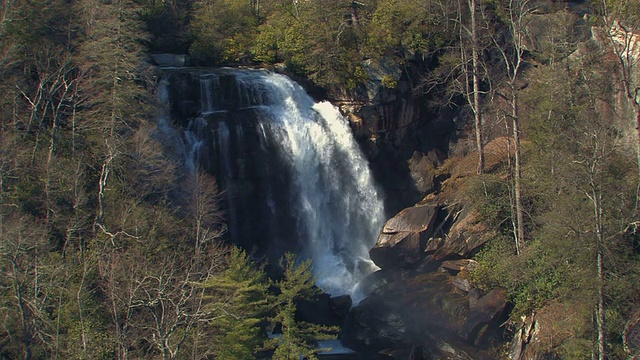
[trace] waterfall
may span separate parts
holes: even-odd
[[[265,242],[275,255],[285,250],[296,250],[304,257],[312,258],[318,286],[332,295],[351,294],[356,284],[366,275],[378,269],[368,257],[368,251],[374,244],[384,220],[383,202],[375,186],[367,163],[352,135],[347,121],[333,105],[327,102],[315,103],[302,87],[285,76],[261,70],[228,70],[200,75],[201,103],[201,116],[193,121],[206,121],[214,139],[209,139],[208,152],[216,160],[205,162],[216,175],[226,194],[230,225],[230,235],[235,242],[247,247]],[[208,135],[199,135],[202,142]],[[199,129],[196,133],[208,133]]]
[[[158,99],[162,105],[156,121],[157,130],[154,134],[167,149],[167,153],[174,154],[180,159],[185,161],[184,165],[186,172],[191,174],[195,172],[196,162],[199,157],[198,153],[203,143],[198,132],[202,132],[207,125],[200,119],[192,120],[189,124],[189,128],[184,131],[184,139],[172,124],[170,112],[171,102],[169,91],[169,80],[163,77],[158,84]]]
[[[216,92],[220,89],[219,77],[215,76],[201,77],[200,82],[202,98],[202,114],[208,114],[214,112],[216,109],[216,104],[215,100],[219,98],[220,94]]]
[[[186,171],[190,174],[194,174],[196,169],[196,164],[201,156],[200,151],[204,144],[204,137],[203,135],[206,130],[207,126],[206,122],[201,118],[196,118],[190,122],[184,133],[184,142],[185,146],[184,155]]]

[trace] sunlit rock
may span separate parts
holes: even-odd
[[[371,259],[379,266],[383,268],[397,268],[416,263],[424,256],[424,249],[427,242],[433,233],[433,227],[438,214],[439,208],[436,204],[428,204],[404,209],[394,217],[389,220],[385,224],[381,233],[375,246],[370,252]]]

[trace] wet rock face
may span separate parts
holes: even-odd
[[[422,349],[421,359],[491,359],[490,355],[483,350],[493,337],[500,332],[499,324],[503,317],[506,304],[506,292],[502,289],[494,290],[474,301],[470,301],[470,295],[451,285],[454,276],[440,267],[439,271],[417,274],[386,272],[387,282],[350,311],[343,333],[343,342],[348,346],[366,354],[404,352],[414,348]]]
[[[344,321],[349,311],[352,304],[351,296],[347,295],[332,297],[329,294],[323,293],[310,299],[298,302],[297,305],[296,316],[297,320],[307,322],[329,326],[340,326]]]
[[[280,235],[294,232],[292,216],[282,215],[282,221],[263,221],[271,211],[268,205],[268,187],[283,189],[291,180],[291,173],[282,162],[278,161],[277,150],[272,144],[265,144],[261,141],[258,124],[263,116],[256,104],[263,100],[257,95],[241,90],[240,78],[230,70],[183,69],[179,70],[167,70],[162,74],[168,83],[169,103],[173,120],[185,130],[185,138],[192,137],[191,142],[200,144],[193,147],[195,162],[203,170],[216,177],[218,187],[223,193],[219,199],[227,218],[229,230],[227,234],[232,240],[250,251],[256,250],[275,259],[285,250],[295,250],[298,244],[294,240]],[[280,208],[280,214],[291,214],[285,202],[274,204]],[[279,242],[271,241],[267,238],[279,238]]]
[[[439,165],[448,151],[450,140],[454,137],[457,130],[454,120],[456,111],[449,109],[440,109],[435,111],[427,106],[428,102],[426,98],[415,91],[420,76],[418,67],[404,65],[400,67],[391,57],[377,60],[368,60],[362,65],[366,72],[368,81],[353,89],[331,89],[327,95],[332,102],[340,106],[342,112],[348,116],[354,134],[368,158],[372,169],[378,182],[386,192],[385,206],[394,213],[414,203],[426,194],[434,191],[436,182],[431,170]],[[416,63],[423,61],[416,59]]]

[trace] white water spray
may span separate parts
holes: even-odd
[[[263,155],[267,158],[278,158],[279,170],[286,169],[287,177],[272,170],[268,176],[280,176],[288,189],[274,189],[274,185],[268,184],[263,187],[268,208],[266,216],[280,217],[280,212],[289,211],[286,217],[295,221],[295,238],[301,244],[302,256],[312,258],[318,286],[332,295],[351,294],[356,284],[366,275],[378,269],[369,258],[368,251],[374,244],[384,220],[383,202],[375,186],[367,163],[352,135],[347,121],[334,106],[327,102],[315,103],[300,86],[285,76],[265,71],[245,71],[232,71],[238,89],[217,89],[222,82],[213,74],[201,75],[202,113],[207,114],[217,110],[217,104],[234,103],[234,109],[247,109],[260,114],[253,130],[243,129],[248,122],[240,115],[232,120],[216,120],[217,144],[222,182],[233,181],[233,166],[237,166],[231,150],[243,149],[247,140],[241,138],[250,133],[256,134],[261,151],[273,151]],[[230,218],[233,223],[242,218],[241,211],[230,198]],[[229,129],[233,129],[235,136],[230,136]],[[218,95],[231,98],[218,99]],[[278,204],[287,205],[277,209]],[[237,121],[226,125],[226,121]],[[226,184],[229,189],[233,184]]]
[[[327,102],[315,103],[301,87],[282,75],[269,74],[263,79],[270,89],[269,93],[272,100],[269,110],[274,116],[276,127],[281,126],[284,131],[272,131],[271,135],[287,156],[294,169],[294,187],[298,195],[297,202],[298,219],[305,231],[304,248],[306,255],[313,258],[317,285],[327,292],[334,294],[350,293],[355,285],[367,274],[377,269],[368,257],[368,251],[374,244],[384,219],[382,201],[375,187],[367,164],[356,143],[346,120],[334,106]]]

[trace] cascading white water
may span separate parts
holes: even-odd
[[[300,86],[285,76],[265,71],[240,70],[231,72],[237,89],[222,88],[230,81],[219,81],[214,73],[201,76],[202,115],[228,109],[218,109],[212,104],[225,104],[239,115],[225,114],[223,118],[210,118],[215,135],[219,179],[230,195],[236,179],[244,176],[244,171],[237,171],[241,165],[244,170],[246,159],[239,153],[256,141],[243,138],[254,133],[259,144],[252,154],[259,152],[266,169],[261,178],[277,179],[256,185],[264,194],[259,194],[265,205],[254,204],[238,205],[232,197],[228,202],[231,226],[258,226],[254,224],[242,224],[243,208],[264,206],[261,221],[271,222],[272,236],[282,237],[286,231],[281,229],[288,220],[295,222],[290,227],[295,234],[286,234],[298,240],[303,257],[312,257],[318,286],[332,295],[351,294],[356,284],[366,275],[378,269],[369,258],[368,251],[374,244],[384,220],[383,202],[375,186],[367,163],[353,137],[347,121],[334,106],[327,102],[315,103]],[[249,122],[249,113],[257,118]]]
[[[196,118],[190,122],[184,133],[184,158],[186,170],[190,174],[195,174],[197,163],[200,155],[199,154],[204,144],[204,140],[202,136],[203,132],[206,131],[206,122],[201,118]]]
[[[221,96],[217,91],[220,87],[219,78],[216,76],[210,76],[208,77],[202,77],[200,80],[201,91],[202,97],[202,113],[205,114],[211,113],[216,110],[216,106],[215,99]]]
[[[203,144],[203,140],[199,138],[198,132],[204,128],[203,119],[196,119],[190,122],[189,128],[184,131],[184,139],[180,134],[172,125],[171,117],[169,109],[171,105],[169,90],[169,82],[167,78],[162,78],[158,85],[158,98],[161,104],[163,105],[157,119],[157,131],[154,135],[159,137],[161,143],[170,148],[168,152],[176,155],[185,161],[184,165],[187,172],[193,174],[196,168],[197,154]]]
[[[356,143],[346,120],[334,106],[327,102],[315,103],[301,87],[283,75],[267,74],[262,80],[268,87],[272,105],[267,108],[273,116],[274,126],[269,127],[271,134],[294,168],[293,184],[298,196],[296,209],[299,213],[298,220],[305,233],[304,251],[313,259],[318,286],[330,293],[350,293],[363,276],[375,270],[375,266],[369,258],[368,251],[374,244],[383,221],[384,215],[382,201],[375,187],[367,164]]]

